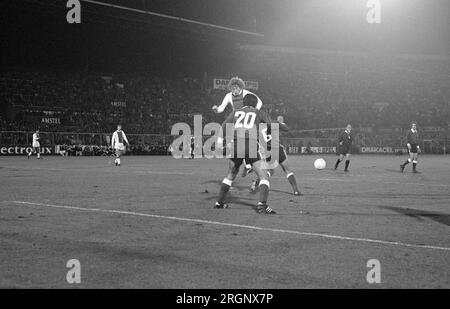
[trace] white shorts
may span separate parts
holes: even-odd
[[[33,148],[39,148],[40,147],[40,143],[38,142],[33,142],[32,145]]]
[[[125,147],[123,143],[118,143],[115,145],[115,149],[117,150],[124,151],[125,149]]]

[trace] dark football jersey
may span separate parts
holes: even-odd
[[[412,145],[417,145],[419,141],[419,137],[417,129],[414,133],[412,130],[409,130],[407,136],[407,143],[411,144]]]
[[[226,128],[227,124],[233,124],[234,134],[234,140],[237,140],[238,138],[253,139],[257,139],[258,135],[258,131],[260,123],[265,123],[270,124],[271,122],[270,116],[265,112],[249,106],[245,106],[241,108],[233,110],[223,123],[224,133],[226,135]]]
[[[345,130],[345,131],[341,133],[338,139],[339,144],[340,143],[342,142],[342,145],[347,146],[351,146],[353,139],[352,133]]]

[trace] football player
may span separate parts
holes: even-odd
[[[125,145],[129,145],[128,139],[127,138],[125,134],[126,133],[122,131],[122,127],[120,124],[117,126],[117,130],[113,133],[112,140],[112,148],[115,149],[116,153],[115,165],[120,167],[121,161],[121,155],[124,154],[125,150]]]
[[[260,110],[262,106],[262,102],[258,96],[251,92],[245,89],[245,83],[240,77],[234,77],[229,80],[228,87],[229,91],[225,96],[222,102],[219,106],[215,105],[212,108],[215,113],[222,113],[229,104],[234,111],[243,107],[243,100],[245,95],[250,94],[255,95],[257,99],[257,103],[255,107],[256,109]],[[242,176],[246,176],[251,170],[251,164],[245,163],[245,168],[243,172]]]
[[[229,163],[228,175],[223,179],[218,200],[215,205],[215,208],[229,208],[225,201],[226,196],[239,170],[240,165],[245,161],[252,166],[255,172],[260,179],[259,185],[260,193],[259,201],[257,205],[258,213],[275,214],[276,212],[267,205],[270,183],[266,171],[262,168],[261,159],[259,153],[257,137],[247,134],[251,130],[258,130],[260,122],[270,124],[271,120],[268,114],[258,109],[257,110],[258,98],[253,94],[245,94],[243,101],[243,108],[235,109],[227,118],[223,124],[223,129],[226,133],[226,125],[232,125],[234,134],[233,139],[233,153]],[[245,145],[244,152],[239,149],[238,145]],[[218,144],[223,143],[223,138],[218,138]],[[256,149],[250,149],[253,145]]]
[[[418,162],[418,153],[420,152],[419,139],[419,135],[417,129],[417,124],[416,122],[412,122],[411,127],[407,134],[407,147],[409,155],[409,157],[404,163],[400,165],[400,169],[402,173],[403,172],[407,164],[411,163],[412,162],[413,163],[412,168],[413,173],[417,173],[416,167]]]
[[[344,171],[348,173],[348,168],[350,163],[351,147],[353,140],[352,127],[349,123],[343,133],[339,135],[338,140],[337,155],[338,153],[339,157],[336,162],[334,167],[335,171],[337,169],[340,162],[344,160],[344,158],[346,158]]]
[[[40,152],[40,139],[39,130],[36,130],[32,137],[32,151],[29,152],[27,156],[27,159],[29,159],[32,154],[35,153],[37,154],[37,159],[41,159]]]
[[[262,102],[259,97],[258,97],[253,93],[245,89],[245,83],[240,77],[234,77],[230,79],[227,87],[230,91],[225,96],[220,106],[214,105],[212,108],[214,112],[218,113],[222,113],[229,104],[233,110],[239,109],[243,107],[243,100],[246,94],[252,94],[256,96],[257,100],[256,109],[260,110],[262,106]]]
[[[292,188],[294,195],[301,195],[300,191],[299,191],[294,173],[291,170],[288,164],[287,159],[287,154],[285,149],[283,145],[279,144],[279,148],[278,163],[286,175],[286,177]],[[278,116],[277,120],[279,124],[284,125],[279,127],[284,130],[288,130],[288,128],[284,122],[283,116]],[[255,179],[257,180],[253,180],[250,189],[251,192],[254,192],[259,183],[259,179]],[[267,172],[269,177],[273,176],[275,169],[268,169]],[[267,143],[271,143],[270,142],[272,138],[270,134],[267,134],[265,137]],[[265,159],[270,162],[270,157]]]

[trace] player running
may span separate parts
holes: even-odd
[[[420,151],[420,147],[418,143],[419,141],[419,135],[417,129],[417,124],[416,122],[412,122],[411,127],[407,134],[407,145],[409,156],[409,157],[404,163],[400,165],[400,169],[402,173],[403,172],[407,164],[411,163],[412,162],[413,163],[412,168],[413,173],[417,173],[416,167],[418,162],[418,154]]]
[[[32,137],[32,151],[28,153],[27,158],[28,160],[32,154],[36,153],[37,155],[37,159],[41,159],[40,152],[41,151],[40,146],[40,141],[39,143],[40,138],[39,134],[39,130],[36,130]]]
[[[302,194],[299,191],[294,173],[291,170],[288,164],[287,159],[287,154],[285,149],[283,145],[279,144],[279,148],[278,162],[282,169],[286,173],[286,177],[292,188],[293,194],[298,196]],[[279,124],[281,124],[280,128],[286,131],[289,130],[284,121],[283,116],[278,116],[277,120]],[[254,192],[257,186],[259,185],[260,180],[259,178],[252,181],[252,184],[249,191]],[[275,169],[268,169],[267,173],[270,178],[275,173]],[[268,144],[268,148],[272,137],[270,134],[267,134],[265,138]],[[270,162],[270,157],[265,159]]]
[[[339,137],[338,140],[337,155],[338,153],[339,157],[336,162],[334,167],[335,171],[337,169],[340,162],[344,160],[344,156],[346,158],[344,171],[348,173],[348,168],[350,163],[351,147],[353,140],[352,127],[349,123],[346,128]]]
[[[233,153],[232,157],[229,161],[229,167],[227,176],[223,179],[218,200],[215,205],[215,208],[227,208],[230,206],[225,203],[226,196],[235,178],[244,159],[252,166],[255,172],[261,180],[259,184],[260,194],[259,201],[257,205],[258,213],[275,214],[276,212],[267,205],[270,184],[266,171],[261,168],[261,160],[258,149],[258,140],[248,132],[252,130],[258,130],[260,122],[270,124],[271,120],[268,114],[258,109],[257,108],[258,98],[253,94],[245,94],[243,101],[243,108],[235,109],[227,118],[223,124],[223,129],[226,133],[226,126],[232,124],[234,129],[233,146]],[[245,151],[242,151],[238,145],[242,145],[245,142]],[[223,144],[223,138],[218,138],[218,144]],[[250,149],[253,145],[256,149]],[[254,150],[253,155],[251,150]]]
[[[227,106],[230,105],[233,111],[239,109],[243,107],[243,99],[247,94],[251,94],[256,96],[257,100],[256,109],[260,110],[262,106],[262,102],[258,96],[251,92],[245,89],[245,83],[241,78],[237,77],[232,77],[228,84],[228,88],[230,91],[225,96],[220,106],[214,105],[212,108],[215,113],[220,113],[224,112]],[[245,168],[242,175],[244,176],[248,174],[251,170],[251,165],[245,162]]]
[[[127,138],[125,134],[126,133],[122,131],[122,127],[120,124],[117,126],[117,130],[113,133],[112,140],[112,148],[115,149],[116,153],[115,165],[120,167],[121,162],[120,158],[123,153],[125,152],[125,144],[129,145],[128,139]]]

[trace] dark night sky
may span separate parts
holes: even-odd
[[[265,34],[264,40],[257,40],[211,31],[199,35],[198,29],[178,23],[178,30],[170,29],[171,23],[164,19],[156,20],[134,13],[128,13],[115,9],[102,9],[82,2],[82,25],[69,25],[65,20],[66,0],[16,0],[12,1],[2,1],[0,5],[2,62],[3,66],[12,65],[73,66],[78,67],[87,63],[105,67],[117,64],[125,56],[137,66],[141,66],[140,61],[159,58],[169,61],[175,59],[180,62],[191,60],[181,65],[194,66],[199,63],[218,63],[217,59],[231,58],[230,49],[236,41],[264,44],[310,48],[373,52],[412,53],[450,55],[450,0],[381,0],[382,14],[382,24],[370,25],[366,22],[366,0],[172,0],[99,0],[106,2],[142,9],[172,15]],[[41,2],[46,5],[35,4]]]
[[[266,35],[266,43],[292,46],[333,49],[367,50],[380,49],[389,47],[400,52],[439,53],[449,54],[450,38],[450,0],[380,0],[381,5],[382,23],[378,25],[369,25],[365,19],[367,11],[366,5],[367,0],[224,0],[158,0],[154,1],[132,0],[108,0],[108,2],[137,7],[143,7],[144,2],[147,9],[163,13],[262,33]]]

